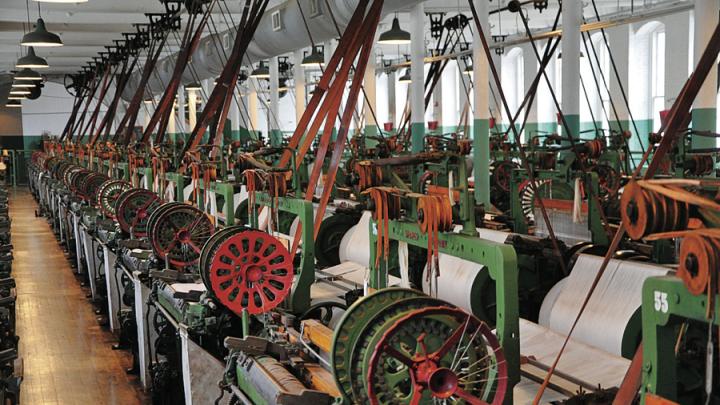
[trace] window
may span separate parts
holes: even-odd
[[[280,10],[275,10],[271,15],[272,28],[275,32],[279,31],[283,29],[283,25],[282,21],[281,12]]]
[[[651,115],[653,122],[653,131],[657,131],[661,128],[660,112],[665,109],[665,30],[658,30],[652,33],[651,52],[651,82],[650,87],[651,93],[650,97],[651,103]]]

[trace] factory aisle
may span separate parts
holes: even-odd
[[[135,377],[125,375],[125,369],[131,365],[130,355],[124,351],[113,351],[110,346],[116,341],[110,333],[100,328],[85,293],[73,275],[66,259],[45,218],[36,218],[34,214],[36,204],[28,190],[21,187],[12,193],[10,199],[10,216],[12,220],[12,242],[14,246],[13,275],[17,284],[17,333],[20,338],[20,354],[24,362],[24,381],[21,386],[21,403],[34,405],[137,404],[147,402]]]

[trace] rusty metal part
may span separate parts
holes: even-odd
[[[625,186],[621,200],[621,214],[628,236],[633,239],[637,240],[654,233],[677,231],[687,229],[689,218],[689,203],[679,201],[651,190],[644,188],[637,182],[632,182]]]
[[[708,292],[711,280],[717,280],[718,265],[720,265],[720,257],[718,249],[720,249],[720,240],[713,238],[709,238],[695,234],[690,234],[683,239],[680,249],[679,268],[678,266],[677,276],[682,279],[688,291],[695,295],[699,295]]]

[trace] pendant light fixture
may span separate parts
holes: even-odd
[[[31,88],[36,87],[35,82],[27,80],[21,80],[15,79],[12,84],[12,88]]]
[[[325,65],[324,50],[324,46],[320,45],[313,48],[312,53],[305,55],[301,63],[301,66],[306,67],[316,67],[321,68]]]
[[[21,95],[9,95],[8,98],[8,100],[22,100],[26,99],[26,97]]]
[[[49,68],[47,61],[43,58],[36,55],[35,52],[34,47],[29,47],[26,55],[18,59],[16,66],[18,68],[40,69]]]
[[[5,106],[9,108],[21,108],[22,106],[22,105],[20,100],[9,100],[6,104]]]
[[[474,71],[473,66],[469,64],[468,64],[464,70],[463,69],[463,74],[470,76],[473,75]]]
[[[47,31],[44,20],[41,17],[41,12],[40,3],[38,3],[38,18],[34,30],[29,32],[25,33],[20,44],[24,46],[47,47],[56,47],[63,46],[62,41],[58,35]],[[28,27],[30,24],[29,1],[26,0],[26,5],[28,20]]]
[[[407,68],[404,75],[399,78],[398,81],[402,83],[411,83],[412,81],[411,72],[411,68]]]
[[[29,90],[25,88],[12,88],[9,94],[12,95],[28,95],[31,93],[30,90]]]
[[[22,80],[41,81],[43,80],[41,75],[37,72],[28,68],[25,68],[15,74],[14,79],[17,80]]]
[[[250,75],[251,78],[262,79],[269,79],[270,77],[269,69],[267,65],[262,61],[259,64],[258,68],[254,69]]]
[[[44,20],[42,18],[38,18],[36,25],[34,30],[24,35],[21,44],[24,46],[47,47],[56,47],[63,46],[63,42],[57,34],[47,31]]]
[[[381,34],[378,40],[378,44],[393,45],[405,45],[411,43],[411,37],[410,33],[401,29],[397,15],[393,18],[391,29]]]

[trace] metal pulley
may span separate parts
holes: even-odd
[[[132,188],[131,184],[123,180],[108,180],[99,187],[97,194],[97,204],[103,214],[112,219],[116,219],[116,203],[121,194]]]
[[[126,191],[119,195],[116,202],[116,218],[122,231],[128,233],[132,233],[133,237],[138,238],[147,236],[147,226],[150,215],[161,205],[161,200],[156,194],[149,190],[138,188],[134,188]]]
[[[392,404],[417,404],[444,400],[448,403],[502,403],[507,389],[507,370],[502,349],[488,326],[474,317],[443,301],[427,296],[416,290],[396,288],[387,288],[365,297],[352,305],[346,312],[335,330],[331,354],[332,366],[337,385],[346,400],[351,403]]]
[[[200,271],[202,279],[207,288],[222,304],[239,316],[245,311],[253,315],[264,313],[276,308],[287,296],[291,291],[294,275],[293,260],[287,248],[276,238],[268,233],[241,226],[231,226],[216,233],[204,244],[200,258]]]
[[[720,239],[691,234],[683,238],[680,249],[679,268],[678,266],[677,276],[682,279],[687,289],[694,295],[699,295],[710,292],[717,289],[712,283],[718,284],[718,266],[720,266]]]
[[[168,203],[155,210],[148,220],[148,237],[155,255],[161,260],[165,261],[170,265],[181,270],[198,262],[202,247],[214,231],[214,226],[207,214],[192,206],[181,203]]]
[[[622,221],[626,226],[626,230],[629,237],[636,240],[653,233],[664,232],[687,229],[689,218],[689,203],[679,201],[642,187],[634,181],[625,186],[621,199],[621,210]]]

